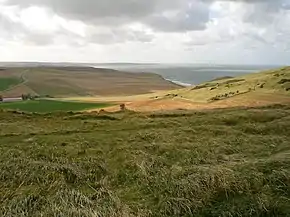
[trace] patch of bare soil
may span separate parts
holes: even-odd
[[[210,103],[203,103],[193,102],[189,100],[176,98],[172,99],[157,99],[145,100],[126,102],[125,104],[127,109],[139,112],[162,111],[162,110],[166,111],[175,110],[200,110],[220,108],[241,107],[255,107],[268,105],[275,104],[290,104],[290,98],[289,96],[273,94],[258,94],[254,95],[242,95]],[[121,110],[118,104],[117,106],[113,106],[105,109],[106,111],[113,112]]]

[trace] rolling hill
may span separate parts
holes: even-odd
[[[235,107],[251,107],[268,105],[273,104],[290,104],[290,67],[285,67],[279,69],[264,71],[233,78],[234,77],[226,77],[220,78],[195,86],[185,88],[181,88],[174,90],[157,92],[152,94],[137,96],[129,98],[119,97],[119,101],[115,98],[111,100],[114,101],[125,102],[128,109],[136,111],[176,110],[187,109],[187,110],[220,108]],[[112,107],[110,111],[114,111],[118,109],[117,107]],[[88,101],[96,101],[97,99],[90,98]],[[110,101],[107,97],[107,99],[103,98],[102,101]]]
[[[209,102],[221,100],[241,95],[245,95],[250,96],[259,93],[269,94],[274,93],[288,95],[290,96],[290,67],[283,68],[256,73],[248,74],[243,76],[232,78],[218,79],[195,86],[174,91],[171,91],[163,97],[181,97],[197,102]]]
[[[166,100],[170,99],[172,100],[187,101],[207,107],[218,107],[241,106],[247,106],[262,105],[266,104],[290,102],[290,67],[285,67],[279,69],[264,71],[233,78],[227,78],[216,79],[196,86],[165,92],[160,95],[156,95],[155,98],[161,100]]]
[[[61,67],[55,66],[53,67],[42,67],[20,68],[3,68],[0,71],[0,94],[7,97],[19,96],[22,94],[30,94],[44,96],[51,96],[56,97],[102,95],[102,96],[117,95],[130,95],[150,93],[159,90],[170,90],[180,88],[180,86],[167,81],[157,74],[149,73],[131,73],[108,69],[98,69],[87,67],[75,66]]]

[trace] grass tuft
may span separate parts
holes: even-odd
[[[96,216],[108,217],[115,216],[157,217],[174,216],[226,216],[255,216],[259,217],[272,216],[289,216],[290,210],[290,111],[288,106],[270,106],[260,108],[216,110],[205,112],[180,111],[167,113],[120,113],[104,115],[60,112],[48,114],[16,113],[0,111],[1,124],[0,131],[1,144],[0,149],[0,216],[83,216],[87,217]]]

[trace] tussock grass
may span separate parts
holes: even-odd
[[[126,112],[113,114],[106,114],[106,118],[98,118],[98,114],[63,113],[38,115],[34,114],[16,113],[1,111],[0,143],[0,216],[102,216],[107,217],[118,216],[159,216],[290,216],[290,109],[286,106],[274,106],[261,108],[216,110],[207,112],[195,112],[181,111],[166,113],[142,114]]]

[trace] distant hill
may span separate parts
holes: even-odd
[[[108,69],[98,69],[90,67],[67,65],[69,66],[57,66],[59,65],[42,66],[34,65],[36,66],[24,67],[19,65],[19,67],[1,67],[0,74],[0,94],[7,97],[20,95],[29,93],[35,95],[59,97],[66,96],[81,96],[100,95],[104,96],[111,95],[131,95],[149,93],[158,90],[171,90],[180,88],[180,86],[165,80],[159,75],[151,73],[132,73]]]

